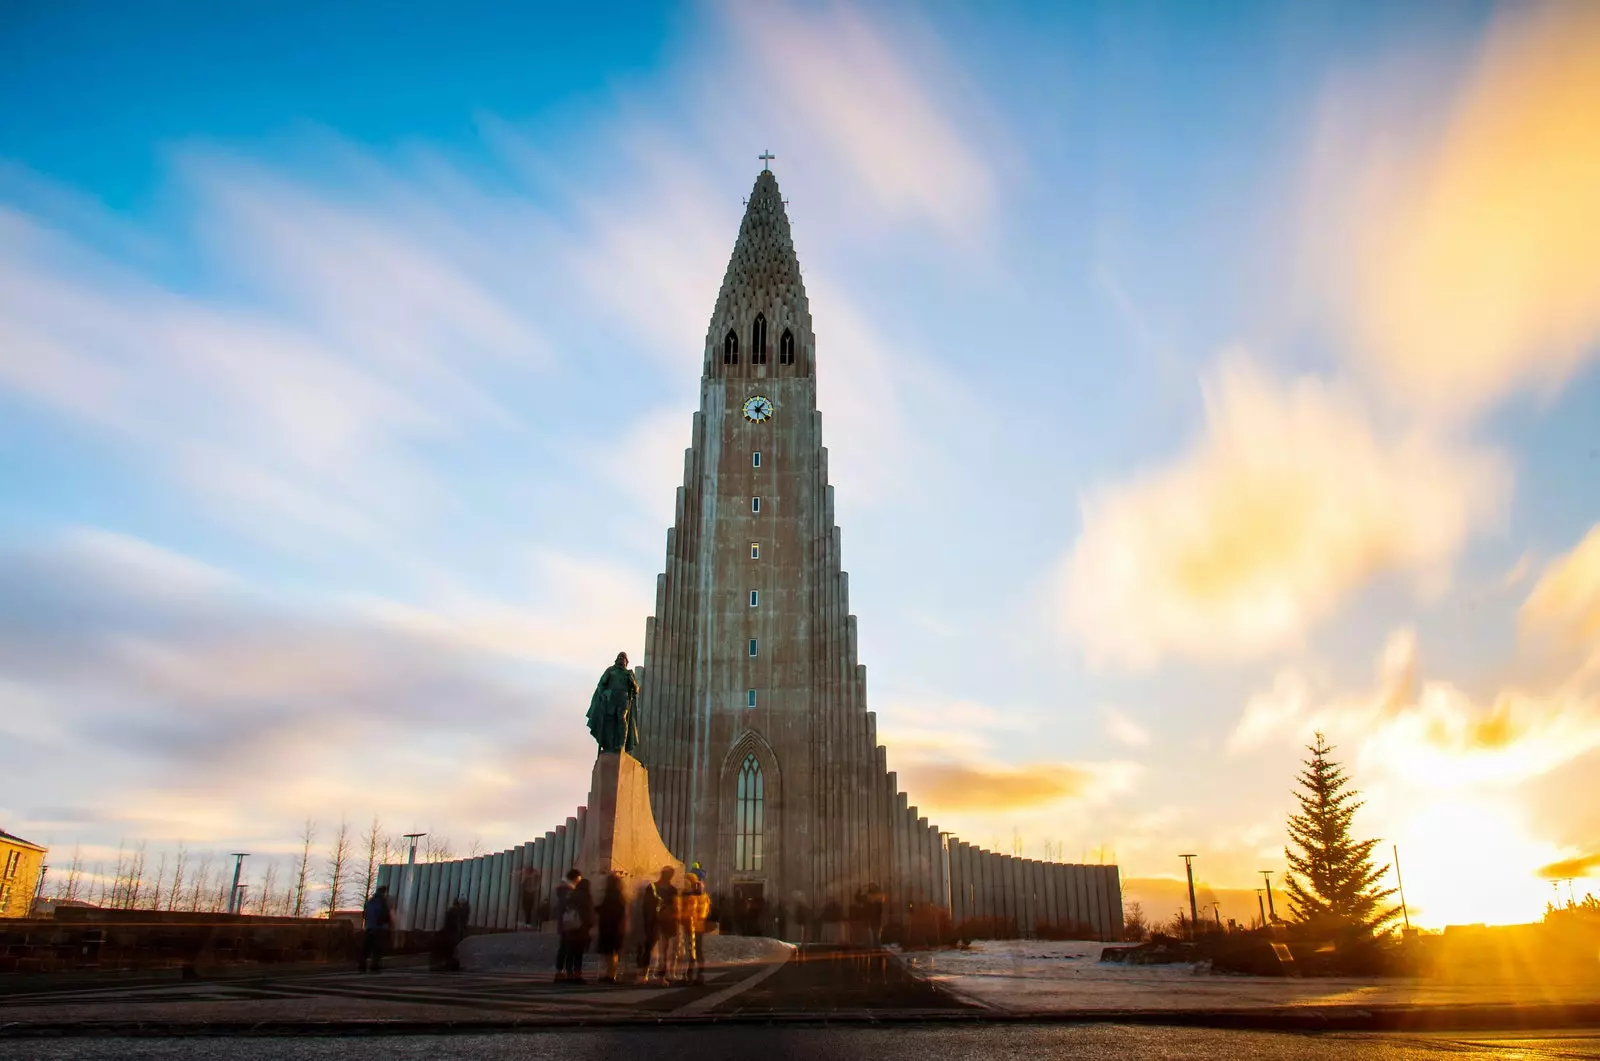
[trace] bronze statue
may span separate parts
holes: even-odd
[[[602,753],[625,751],[630,754],[634,753],[638,745],[636,714],[639,687],[629,667],[627,653],[619,653],[614,664],[604,672],[593,695],[587,717],[588,726]]]

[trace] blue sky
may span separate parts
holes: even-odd
[[[27,765],[0,782],[0,826],[105,858],[121,839],[287,852],[303,817],[384,821],[497,848],[542,832],[584,797],[587,687],[619,646],[638,656],[696,395],[704,330],[761,149],[774,151],[817,324],[821,406],[870,694],[895,767],[930,817],[979,843],[1118,860],[1154,903],[1184,849],[1233,915],[1248,916],[1252,871],[1278,866],[1299,745],[1326,728],[1370,798],[1362,826],[1405,847],[1409,892],[1428,922],[1534,917],[1548,891],[1540,866],[1600,853],[1600,815],[1570,794],[1597,765],[1600,520],[1600,260],[1576,234],[1600,220],[1593,186],[1596,19],[1580,5],[1051,5],[632,5],[594,16],[492,5],[153,5],[16,4],[0,14],[0,627],[0,725]],[[1463,900],[1454,882],[1489,873],[1497,883]]]

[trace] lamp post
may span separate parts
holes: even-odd
[[[1263,877],[1265,884],[1267,907],[1269,918],[1269,923],[1275,923],[1277,919],[1274,906],[1270,884],[1271,870],[1261,870],[1260,872]]]
[[[1183,854],[1179,856],[1185,860],[1190,910],[1190,935],[1191,939],[1195,937],[1198,917],[1192,868],[1192,859],[1197,856],[1193,854]]]
[[[424,831],[410,834],[403,834],[404,838],[410,841],[404,880],[402,885],[400,899],[405,932],[412,931],[414,918],[413,906],[415,879],[415,865],[418,839],[427,835]]]
[[[247,857],[249,853],[235,851],[232,855],[236,860],[232,886],[229,896],[228,914],[236,914],[240,912],[239,896],[243,857]]]

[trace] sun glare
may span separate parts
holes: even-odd
[[[1412,925],[1435,929],[1455,924],[1516,924],[1540,920],[1551,893],[1549,882],[1538,877],[1537,868],[1561,857],[1561,851],[1549,844],[1529,838],[1516,810],[1497,802],[1450,797],[1423,807],[1393,832],[1399,851]],[[1385,859],[1389,852],[1379,851],[1374,854]]]

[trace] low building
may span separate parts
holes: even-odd
[[[37,890],[47,848],[35,844],[0,830],[0,918],[26,918],[30,916],[31,908]]]

